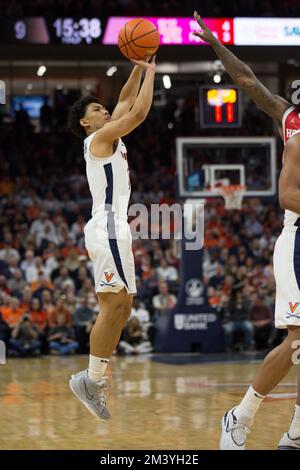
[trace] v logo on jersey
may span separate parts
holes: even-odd
[[[293,314],[299,305],[300,303],[298,302],[294,303],[294,304],[291,302],[289,302],[289,306],[292,313]]]
[[[104,272],[106,279],[107,283],[109,283],[114,275],[114,273],[107,274],[109,273],[105,272]]]

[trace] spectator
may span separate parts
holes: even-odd
[[[152,347],[150,341],[146,338],[139,320],[137,317],[131,317],[128,321],[124,328],[121,340],[119,344],[118,351],[121,354],[143,354],[148,353],[152,351]]]
[[[51,106],[49,105],[48,101],[48,97],[45,97],[44,102],[40,109],[40,125],[43,132],[49,132],[51,128],[53,117],[53,110]]]
[[[206,277],[210,279],[211,278],[217,274],[217,269],[219,265],[218,256],[219,258],[219,252],[218,250],[214,250],[212,251],[207,253],[206,251],[205,255],[205,259],[203,263],[203,272]]]
[[[73,324],[74,326],[76,339],[79,344],[79,348],[80,352],[84,353],[88,353],[88,348],[89,336],[87,333],[87,328],[90,322],[92,321],[94,314],[93,310],[88,306],[87,297],[81,297],[79,306],[74,313],[73,318]]]
[[[94,281],[93,283],[92,279],[89,278],[84,280],[82,288],[78,291],[79,296],[83,297],[88,296],[91,294],[95,295],[94,294],[95,292]]]
[[[58,319],[59,315],[63,314],[65,318],[66,322],[66,324],[70,327],[72,324],[72,318],[71,313],[64,304],[63,300],[65,296],[61,296],[56,300],[54,309],[48,316],[48,323],[50,327],[54,327],[58,325]]]
[[[56,288],[61,287],[59,288],[63,289],[68,285],[75,289],[75,285],[73,279],[70,277],[68,269],[67,269],[64,267],[63,266],[60,270],[59,277],[56,278],[54,282],[54,287]]]
[[[23,290],[22,295],[21,308],[24,310],[28,310],[32,300],[33,295],[32,294],[32,290],[30,286],[28,285],[26,285]]]
[[[168,265],[167,261],[164,257],[160,261],[160,265],[156,270],[159,279],[166,281],[177,281],[178,279],[178,274],[177,269],[173,266]]]
[[[42,295],[41,297],[43,308],[47,315],[47,323],[52,316],[53,316],[53,312],[55,311],[55,306],[52,299],[52,292],[46,289],[42,291]]]
[[[7,285],[8,289],[12,292],[12,295],[17,295],[15,296],[21,297],[22,296],[22,292],[26,284],[25,280],[23,279],[22,272],[20,269],[16,269],[14,273],[13,274],[12,278],[7,281]]]
[[[209,279],[209,286],[211,286],[217,289],[221,288],[224,282],[224,269],[222,265],[218,265],[216,268],[216,274]]]
[[[20,267],[26,278],[26,273],[28,269],[28,268],[32,268],[35,266],[34,251],[32,250],[26,250],[25,254],[25,258],[21,263]]]
[[[91,279],[91,278],[87,269],[86,266],[82,265],[81,265],[78,270],[77,269],[74,273],[74,278],[76,291],[78,291],[82,288],[85,283],[86,280]]]
[[[59,313],[57,317],[57,325],[52,327],[49,332],[48,338],[49,348],[51,354],[58,354],[63,355],[74,354],[77,349],[78,349],[79,345],[74,339],[72,331],[70,327],[67,323],[67,319],[64,313]]]
[[[38,339],[38,333],[35,327],[32,323],[27,312],[21,318],[18,323],[13,329],[9,343],[9,348],[12,350],[13,354],[17,354],[23,357],[33,355],[31,356],[36,356],[40,355],[40,351],[41,343]]]
[[[2,306],[1,309],[2,317],[4,321],[8,324],[10,328],[14,328],[15,326],[19,324],[19,323],[23,317],[25,311],[24,307],[20,306],[20,300],[16,297],[10,297],[8,301],[8,306]]]
[[[38,256],[36,256],[34,261],[34,265],[27,268],[25,272],[26,281],[31,284],[38,281],[40,276],[41,275],[45,276],[48,280],[49,279],[49,275],[48,271],[43,262],[43,261],[42,257]]]
[[[30,228],[30,232],[36,239],[40,240],[41,236],[45,233],[51,233],[54,238],[55,236],[55,227],[52,221],[49,220],[48,215],[45,211],[42,211],[39,217],[35,219]]]
[[[160,316],[161,315],[165,313],[170,311],[171,309],[175,307],[177,299],[176,298],[173,294],[169,293],[169,289],[167,283],[163,281],[159,281],[159,294],[153,297],[153,306],[155,310],[156,315]]]
[[[223,326],[225,337],[226,350],[231,351],[233,344],[233,334],[237,331],[242,332],[244,336],[242,345],[243,349],[248,350],[253,345],[254,331],[253,324],[249,321],[250,307],[250,303],[248,299],[244,298],[241,292],[235,291],[232,297],[223,308]]]
[[[42,309],[41,304],[39,298],[33,298],[29,311],[29,315],[30,317],[31,323],[35,326],[40,338],[44,336],[47,326],[47,313]]]
[[[252,307],[250,311],[250,319],[254,327],[254,333],[256,348],[259,349],[265,349],[269,344],[270,337],[274,327],[273,324],[273,316],[271,311],[269,307],[264,304],[264,298],[261,294],[257,294],[253,296],[252,303]]]
[[[74,289],[70,285],[66,285],[68,286],[63,290],[63,293],[62,298],[65,306],[71,313],[72,316],[75,311],[78,303],[78,298],[76,297]]]
[[[20,255],[18,252],[12,245],[12,237],[10,233],[3,242],[3,247],[0,251],[0,260],[6,261],[7,262],[12,258],[16,259],[18,263],[20,259]]]
[[[38,276],[38,281],[32,283],[33,295],[33,297],[38,298],[40,301],[42,298],[42,294],[44,291],[48,291],[51,295],[53,291],[53,285],[49,279],[42,273]]]
[[[150,316],[149,312],[144,306],[138,298],[139,297],[134,297],[132,307],[130,319],[134,317],[138,319],[141,325],[143,332],[147,335],[148,335],[148,331],[151,325]]]

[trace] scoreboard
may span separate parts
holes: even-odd
[[[225,128],[223,127],[233,128],[240,127],[241,123],[241,109],[239,87],[230,85],[215,86],[205,85],[200,87],[200,123],[202,128]]]
[[[53,17],[48,16],[15,18],[0,18],[0,38],[1,44],[52,44],[75,45],[118,45],[118,32],[123,25],[134,17],[121,17],[113,16],[109,17],[100,15],[100,17]],[[249,46],[300,46],[300,18],[275,18],[219,17],[217,18],[203,18],[205,23],[224,45]],[[203,46],[208,44],[192,34],[196,31],[199,31],[200,27],[193,17],[145,17],[155,25],[159,33],[161,46]]]
[[[90,45],[117,45],[118,41],[118,33],[121,27],[133,17],[92,17],[59,17],[55,18],[47,17],[28,17],[13,20],[9,19],[0,22],[0,40],[2,44],[35,44]],[[192,33],[200,29],[198,23],[191,17],[144,17],[152,22],[157,27],[160,37],[160,44],[168,46],[173,45],[205,45],[203,41]],[[229,45],[233,45],[233,18],[205,18],[206,23],[210,28],[215,36],[224,44]]]
[[[100,18],[55,18],[53,19],[41,17],[31,17],[14,20],[7,20],[0,29],[0,39],[2,43],[23,44],[39,44],[43,45],[52,44],[75,45],[85,44],[86,45],[96,44],[97,45],[101,44],[102,28],[102,22]]]

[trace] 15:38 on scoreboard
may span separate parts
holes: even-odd
[[[202,128],[218,128],[231,127],[233,128],[240,127],[241,123],[241,114],[240,93],[238,87],[230,85],[214,86],[208,85],[200,86],[200,123]]]

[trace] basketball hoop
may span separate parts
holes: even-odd
[[[246,190],[246,186],[244,185],[228,185],[224,186],[215,186],[215,191],[217,191],[225,200],[225,208],[227,209],[231,209],[235,210],[243,208],[242,207],[242,203],[244,195]]]

